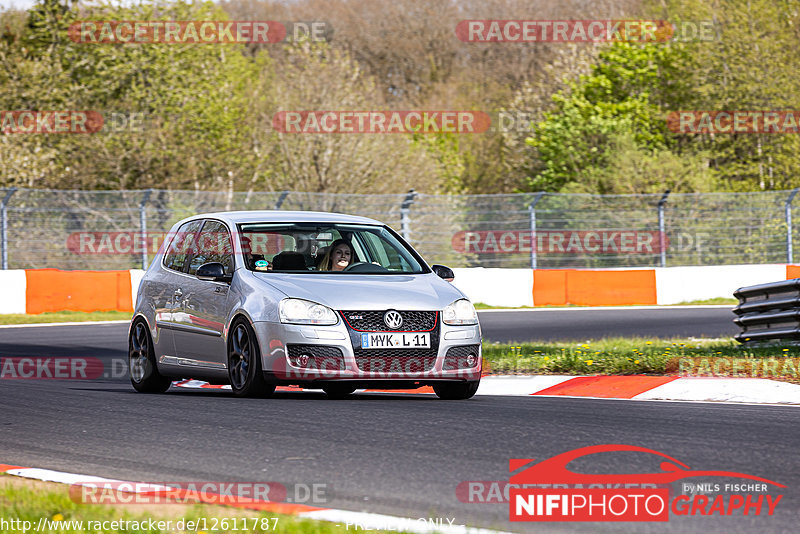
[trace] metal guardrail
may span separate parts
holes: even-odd
[[[740,288],[733,295],[740,301],[733,311],[737,316],[734,321],[742,330],[735,338],[740,343],[752,343],[770,340],[789,340],[800,341],[800,278],[791,280],[768,283]]]

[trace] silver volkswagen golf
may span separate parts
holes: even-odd
[[[412,389],[428,386],[442,399],[468,399],[477,392],[482,369],[480,328],[475,308],[462,292],[449,283],[454,277],[452,270],[440,265],[428,266],[416,251],[388,226],[368,218],[320,212],[248,211],[202,214],[182,220],[172,228],[140,284],[129,335],[129,365],[132,385],[139,392],[165,392],[174,379],[191,378],[229,385],[236,396],[270,396],[278,385],[294,385],[307,389],[322,389],[331,398],[341,398],[363,388]]]

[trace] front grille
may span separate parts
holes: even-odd
[[[469,369],[477,366],[479,360],[478,358],[480,345],[466,345],[464,346],[458,346],[449,348],[445,356],[443,363],[443,370]],[[475,363],[471,365],[467,364],[467,359],[470,354],[475,355]]]
[[[332,346],[288,344],[287,346],[289,362],[294,366],[308,369],[312,369],[328,371],[345,370],[344,356],[340,348]],[[309,355],[309,361],[307,365],[303,366],[299,365],[298,358],[302,355]]]
[[[359,370],[364,372],[385,373],[419,373],[429,371],[434,368],[437,355],[437,349],[369,349],[356,352],[355,359]]]
[[[389,328],[384,322],[383,317],[387,310],[379,311],[340,311],[340,313],[351,329],[358,331],[391,331],[406,332],[431,331],[437,326],[438,318],[438,312],[434,311],[402,311],[398,310],[403,319],[402,325],[398,328],[394,330]]]

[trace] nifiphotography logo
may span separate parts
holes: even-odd
[[[669,522],[671,511],[674,516],[727,516],[772,515],[783,496],[767,494],[769,485],[785,489],[782,484],[760,477],[737,472],[709,470],[695,470],[676,459],[656,450],[630,445],[606,444],[575,449],[536,463],[531,459],[510,459],[509,468],[512,473],[525,465],[531,465],[509,479],[509,520],[522,522],[595,521]],[[566,466],[576,459],[603,452],[641,452],[662,457],[660,472],[636,474],[584,474],[569,470]],[[670,500],[670,484],[693,477],[718,477],[748,479],[743,483],[682,483],[682,491]]]

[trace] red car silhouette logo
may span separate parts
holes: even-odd
[[[523,471],[510,477],[510,484],[635,484],[667,484],[686,478],[706,476],[733,477],[768,483],[782,488],[786,486],[771,480],[760,477],[732,471],[694,470],[678,460],[656,450],[636,446],[616,444],[607,444],[580,448],[566,452],[534,464]],[[642,452],[659,456],[665,459],[660,465],[662,472],[636,474],[585,474],[568,470],[567,465],[578,458],[602,452]],[[509,463],[509,471],[513,472],[520,467],[536,461],[532,459],[511,459]]]

